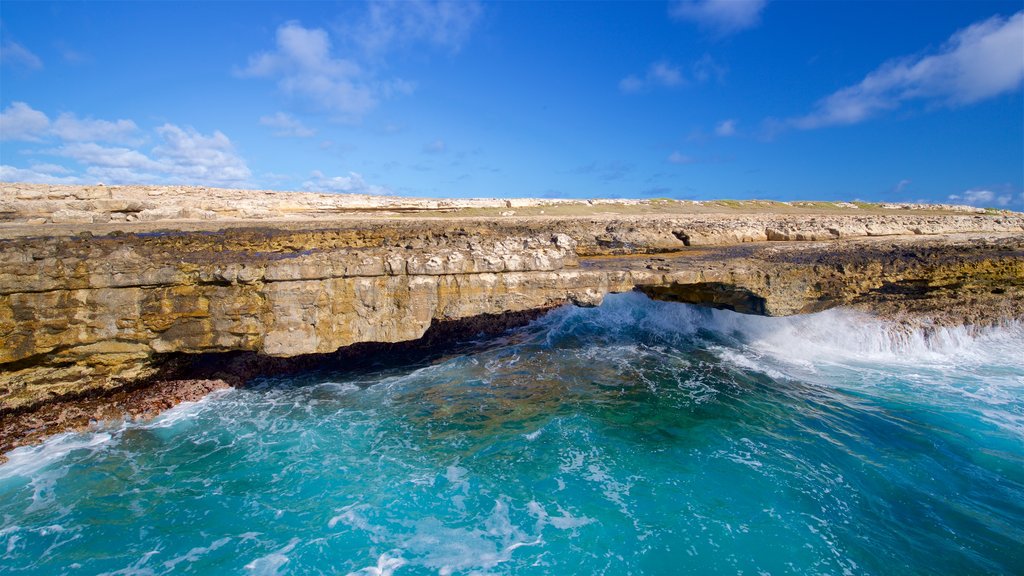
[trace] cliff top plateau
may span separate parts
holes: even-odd
[[[125,228],[123,224],[132,224],[131,230],[170,228],[181,230],[207,230],[261,223],[283,227],[306,226],[343,220],[377,218],[518,218],[595,217],[713,215],[792,215],[809,214],[854,215],[916,214],[924,215],[975,214],[999,215],[1010,212],[962,205],[885,203],[747,200],[597,199],[495,198],[443,199],[304,192],[223,189],[191,186],[81,186],[14,183],[0,183],[0,235],[7,236],[44,231],[48,233],[86,229],[100,232]]]

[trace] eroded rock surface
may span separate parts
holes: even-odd
[[[113,390],[155,375],[167,355],[248,351],[272,358],[328,353],[361,342],[398,342],[419,339],[433,323],[543,309],[569,302],[596,306],[607,293],[639,289],[653,297],[768,315],[805,313],[840,305],[855,305],[890,314],[928,314],[942,321],[983,321],[1020,314],[1024,281],[1024,218],[1020,214],[910,211],[833,213],[647,214],[548,215],[543,217],[452,216],[412,218],[365,213],[267,223],[240,222],[226,227],[211,203],[191,220],[172,223],[85,223],[85,216],[60,210],[88,212],[100,201],[111,201],[110,210],[125,207],[101,191],[81,188],[74,203],[56,202],[31,217],[47,219],[42,225],[10,220],[0,231],[0,413],[30,409],[52,401]],[[172,203],[142,209],[167,210],[181,216],[195,207]],[[287,200],[298,205],[323,201],[299,194]]]

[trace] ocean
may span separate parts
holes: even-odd
[[[63,434],[13,452],[0,470],[0,574],[351,574],[368,575],[469,574],[1024,574],[1024,326],[1017,322],[994,328],[908,331],[860,313],[841,310],[790,318],[763,318],[656,301],[631,293],[609,296],[600,308],[561,307],[521,328],[425,354],[375,358],[353,365],[324,365],[286,377],[264,378],[245,388],[220,391],[144,422],[105,422],[89,432]]]

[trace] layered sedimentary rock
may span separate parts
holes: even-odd
[[[639,289],[653,297],[768,315],[805,313],[839,305],[862,306],[892,314],[904,311],[971,321],[1018,315],[1024,291],[1024,216],[1008,213],[989,214],[905,211],[836,213],[830,210],[820,214],[589,214],[584,216],[504,217],[450,215],[416,219],[360,212],[360,216],[223,226],[217,219],[167,222],[158,227],[130,224],[7,224],[0,229],[0,413],[32,408],[53,400],[108,391],[153,375],[170,355],[246,351],[276,358],[330,352],[360,342],[397,342],[417,339],[435,322],[548,308],[567,302],[594,306],[608,293]]]

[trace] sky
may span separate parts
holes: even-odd
[[[950,1],[874,2],[763,0],[690,0],[667,2],[286,2],[4,2],[0,3],[0,180],[54,183],[164,184],[446,197],[524,197],[833,200],[952,202],[1024,210],[1024,2]]]

